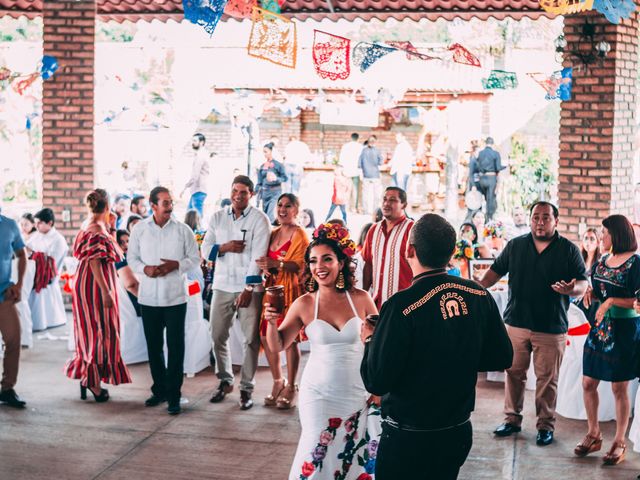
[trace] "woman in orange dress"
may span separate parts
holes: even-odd
[[[260,258],[257,262],[265,277],[265,287],[280,285],[284,286],[284,311],[279,321],[281,323],[294,300],[304,293],[301,283],[301,275],[304,270],[304,255],[309,242],[307,235],[304,229],[296,223],[299,209],[299,200],[294,194],[286,193],[277,198],[276,219],[280,225],[271,232],[269,248],[267,256]],[[295,406],[295,398],[298,387],[296,381],[300,360],[300,350],[297,342],[293,344],[286,350],[288,382],[283,378],[279,352],[272,352],[269,348],[266,341],[266,331],[267,323],[262,317],[260,331],[262,344],[267,358],[274,381],[272,391],[264,400],[265,406],[276,406],[281,409],[288,409]]]
[[[101,382],[117,385],[123,383],[131,383],[130,374],[121,357],[119,333],[120,329],[117,290],[117,277],[115,263],[122,260],[121,252],[110,232],[109,211],[109,202],[107,192],[101,189],[95,189],[87,195],[86,203],[91,213],[89,222],[85,228],[79,232],[75,240],[73,254],[79,260],[72,296],[76,353],[65,367],[66,375],[70,378],[80,380],[81,398],[86,400],[86,390],[89,389],[97,402],[106,402],[109,398],[109,391],[101,387]]]

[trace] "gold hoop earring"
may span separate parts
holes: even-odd
[[[316,291],[318,286],[316,281],[312,276],[307,282],[306,286],[306,290],[309,292],[314,292]]]
[[[339,276],[338,274],[337,280],[335,285],[337,289],[342,290],[346,289],[345,288],[345,280],[344,275],[342,271],[340,271]]]

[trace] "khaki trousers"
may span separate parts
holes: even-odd
[[[232,293],[214,290],[211,305],[210,329],[216,363],[217,377],[221,380],[233,385],[234,381],[228,342],[235,315],[237,314],[244,337],[244,356],[241,371],[240,390],[252,392],[255,384],[254,379],[258,363],[260,345],[259,330],[259,323],[262,306],[262,292],[253,292],[250,305],[246,308],[235,309],[235,301],[241,292]]]
[[[14,301],[6,301],[0,302],[0,332],[4,345],[4,349],[3,372],[0,387],[2,391],[13,389],[17,381],[21,345],[20,344],[20,323],[18,313]]]
[[[505,422],[521,427],[525,388],[527,371],[533,354],[534,371],[537,379],[536,383],[535,402],[537,421],[536,428],[553,431],[555,422],[555,411],[557,396],[558,375],[566,343],[566,334],[547,334],[507,325],[507,331],[513,346],[514,354],[512,367],[506,371],[505,392]]]

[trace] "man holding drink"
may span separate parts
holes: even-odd
[[[203,256],[216,264],[213,285],[210,326],[218,377],[221,381],[210,400],[213,404],[221,401],[233,390],[234,376],[232,371],[228,341],[234,318],[237,313],[245,339],[244,344],[244,358],[241,370],[240,395],[240,404],[242,411],[253,407],[252,394],[255,383],[254,378],[257,367],[260,343],[258,333],[263,290],[261,284],[262,280],[256,260],[266,254],[270,236],[270,227],[268,216],[248,204],[254,193],[254,183],[246,176],[240,175],[234,178],[230,197],[232,204],[215,213],[211,218],[202,247]]]

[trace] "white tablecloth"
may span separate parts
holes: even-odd
[[[121,282],[118,282],[119,309],[120,317],[120,346],[122,358],[126,365],[148,361],[148,355],[146,342],[142,320],[137,314],[133,304]]]
[[[27,260],[27,266],[23,280],[23,286],[21,294],[21,301],[15,305],[20,319],[21,335],[21,345],[31,348],[33,347],[32,322],[31,310],[29,306],[29,299],[33,286],[35,274],[35,262],[32,260]],[[12,263],[12,282],[17,282],[18,276],[18,262],[15,258]]]

